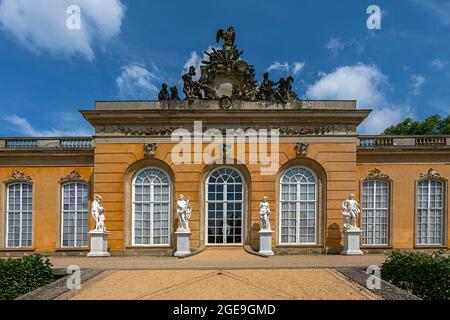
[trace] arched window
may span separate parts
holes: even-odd
[[[149,168],[138,173],[133,182],[133,220],[132,231],[133,245],[141,246],[166,245],[170,245],[170,230],[171,184],[170,180],[166,173],[156,168]]]
[[[289,170],[282,176],[280,189],[281,195],[280,208],[281,206],[280,240],[280,244],[317,244],[317,223],[318,203],[317,199],[318,189],[318,182],[316,176],[306,168],[297,167]]]
[[[80,182],[70,182],[62,185],[62,201],[61,224],[61,246],[65,248],[76,248],[87,247],[87,238],[89,223],[88,205],[89,197],[89,189],[88,184]]]
[[[361,227],[363,232],[362,237],[362,243],[365,245],[389,245],[389,205],[390,201],[389,196],[389,181],[377,180],[365,180],[362,185],[361,206],[362,204]]]
[[[432,179],[423,179],[418,182],[417,195],[417,245],[442,245],[444,239],[443,235],[444,217],[444,182]]]
[[[219,168],[211,173],[206,181],[206,188],[207,192],[206,205],[208,217],[207,220],[207,244],[242,244],[243,240],[244,195],[244,180],[237,170],[230,168]]]
[[[6,242],[8,248],[28,248],[32,247],[32,227],[33,223],[32,218],[32,201],[33,185],[28,183],[14,183],[7,186],[7,237]]]

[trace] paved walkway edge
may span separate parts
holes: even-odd
[[[348,278],[358,283],[372,292],[380,296],[385,300],[423,300],[418,297],[381,279],[381,289],[368,289],[366,282],[369,276],[363,268],[353,267],[346,267],[344,268],[336,268],[336,270]]]
[[[67,286],[66,282],[70,275],[66,275],[61,278],[56,280],[49,284],[17,298],[14,300],[52,300],[71,290]],[[99,269],[81,269],[81,284],[89,280],[103,272],[105,270]],[[54,274],[61,274],[61,270],[58,269],[54,270]]]

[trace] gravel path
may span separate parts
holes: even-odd
[[[85,283],[80,291],[73,292],[63,295],[58,299],[89,300],[117,300],[163,300],[167,299],[178,300],[281,300],[297,299],[369,300],[380,299],[376,295],[332,269],[303,269],[295,270],[291,269],[265,270],[258,270],[149,270],[109,270]]]

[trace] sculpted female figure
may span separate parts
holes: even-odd
[[[262,230],[271,230],[270,221],[270,212],[269,203],[267,202],[267,198],[268,197],[264,196],[259,206],[260,228]]]
[[[106,230],[105,222],[104,209],[102,205],[102,197],[99,195],[95,195],[91,210],[91,214],[95,222],[95,229],[93,230],[98,231],[105,232]]]
[[[189,222],[191,215],[191,206],[188,198],[186,201],[184,195],[180,194],[177,203],[178,225],[178,230],[181,231],[189,231]]]

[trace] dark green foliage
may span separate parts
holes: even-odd
[[[48,258],[44,257],[41,255],[31,255],[18,259],[0,259],[0,300],[12,300],[22,295],[32,291],[53,281],[52,266]]]
[[[386,129],[383,134],[386,135],[446,135],[450,134],[450,115],[442,119],[440,115],[433,115],[423,121],[413,121],[413,119],[409,118],[401,122]]]
[[[446,300],[450,299],[450,257],[441,252],[436,252],[432,254],[428,254],[419,252],[414,252],[392,251],[387,258],[381,269],[381,273],[382,279],[391,283],[396,286],[406,290],[421,298],[429,300]]]

